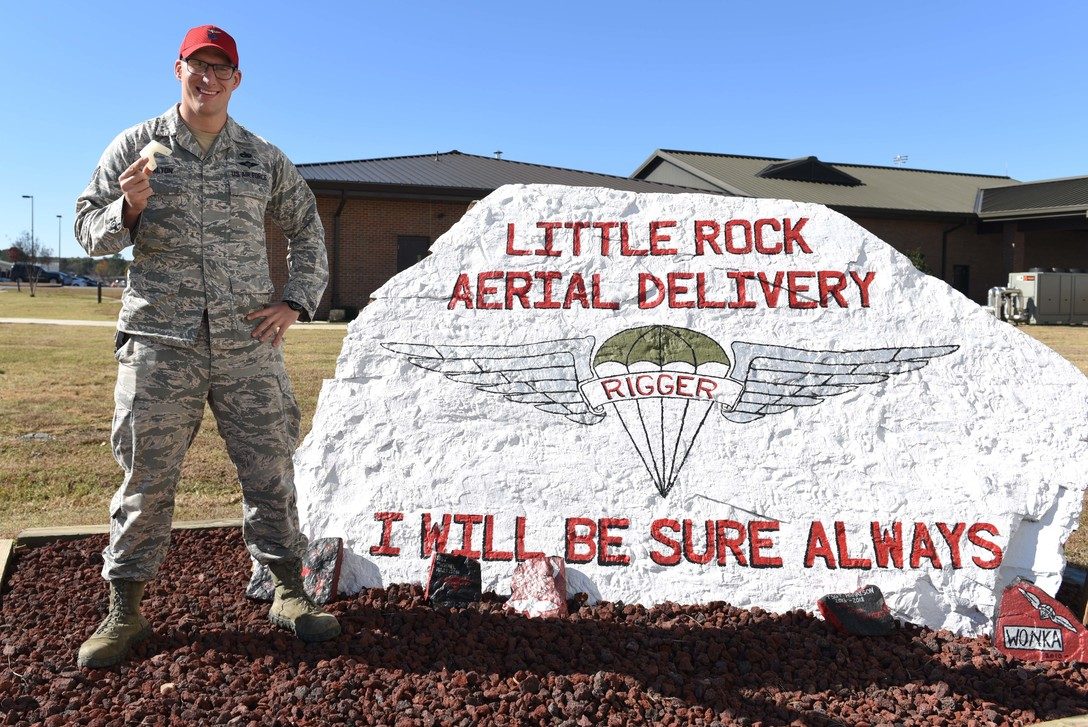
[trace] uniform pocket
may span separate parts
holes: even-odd
[[[250,329],[254,323],[243,321],[244,316],[269,304],[275,291],[270,275],[267,257],[264,221],[271,188],[266,175],[258,172],[235,173],[229,178],[231,240],[238,252],[232,263],[230,286],[240,327]],[[232,176],[245,173],[250,176]]]
[[[122,295],[123,305],[121,316],[123,327],[141,332],[152,331],[160,332],[171,331],[178,319],[180,303],[179,293],[181,284],[175,275],[154,270],[147,270],[133,266],[130,270],[127,285]]]
[[[284,423],[287,431],[288,439],[292,452],[299,442],[301,430],[301,411],[296,399],[290,379],[286,371],[280,370],[276,375],[280,388],[282,399]]]
[[[191,239],[196,226],[194,216],[198,210],[191,193],[181,174],[160,174],[154,171],[148,180],[153,192],[147,201],[147,206],[141,215],[138,229],[139,241],[143,249],[148,252],[170,252],[176,248],[179,241]]]
[[[272,192],[269,180],[255,177],[233,177],[229,177],[229,188],[232,228],[236,233],[253,234],[257,229],[263,236],[263,231],[265,212]]]
[[[248,176],[230,176],[229,181],[230,196],[263,199],[266,204],[270,196],[270,182],[266,174],[253,172]]]

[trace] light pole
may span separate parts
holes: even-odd
[[[34,215],[34,199],[33,195],[22,195],[23,198],[30,199],[31,203],[31,238],[29,248],[27,252],[33,256],[35,249]],[[29,261],[33,263],[33,260]]]
[[[62,266],[61,249],[61,233],[62,215],[56,215],[58,222],[58,242],[57,253],[58,271],[63,272]]]

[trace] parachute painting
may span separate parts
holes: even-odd
[[[614,387],[615,393],[625,394],[606,402],[613,406],[659,492],[664,498],[672,488],[698,434],[715,402],[711,396],[690,396],[680,392],[684,375],[723,378],[729,373],[730,361],[723,348],[713,339],[692,330],[662,325],[652,325],[625,330],[604,341],[593,360],[593,369],[600,380],[621,380],[627,387]],[[646,376],[660,372],[672,372],[676,377]],[[699,393],[697,380],[691,382],[692,390]]]

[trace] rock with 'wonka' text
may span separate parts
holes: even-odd
[[[1001,600],[995,636],[995,646],[1005,655],[1027,661],[1047,661],[1088,662],[1088,632],[1066,607],[1025,579],[1019,578],[1005,589]]]

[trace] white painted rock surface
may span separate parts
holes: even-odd
[[[815,611],[819,597],[875,584],[897,618],[963,634],[990,633],[1002,588],[1023,575],[1051,594],[1060,586],[1063,544],[1077,524],[1088,471],[1088,380],[1068,362],[935,279],[916,272],[905,257],[846,218],[819,205],[703,195],[636,194],[591,188],[507,186],[486,197],[433,246],[431,256],[387,283],[349,329],[333,380],[325,381],[311,433],[296,456],[301,518],[307,535],[345,538],[342,590],[424,580],[435,549],[482,559],[483,588],[506,594],[517,561],[534,552],[565,557],[569,587],[602,599],[644,603],[725,601],[740,607]]]

